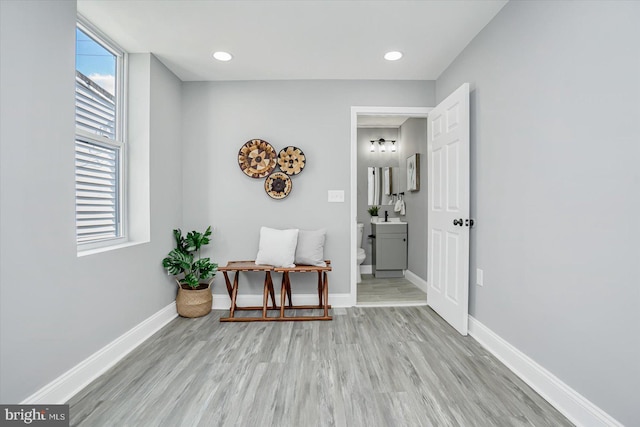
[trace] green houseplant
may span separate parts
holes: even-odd
[[[163,259],[162,264],[169,274],[173,275],[178,285],[178,292],[176,303],[179,314],[184,317],[199,317],[208,314],[211,310],[212,305],[211,284],[217,271],[217,264],[206,258],[201,258],[201,248],[209,243],[212,232],[210,225],[203,234],[192,230],[185,237],[180,229],[174,229],[173,232],[176,243],[176,247]]]
[[[379,207],[374,205],[368,208],[368,213],[372,216],[378,216]]]

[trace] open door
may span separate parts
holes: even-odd
[[[465,83],[428,114],[427,164],[429,189],[428,194],[428,266],[429,274],[427,298],[428,305],[461,334],[467,336],[468,326],[469,263],[469,231],[470,227],[469,210],[469,84]]]

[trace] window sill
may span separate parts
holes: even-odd
[[[102,247],[97,248],[82,250],[78,250],[77,255],[78,258],[92,255],[111,251],[148,243],[148,241],[132,241],[128,242]]]

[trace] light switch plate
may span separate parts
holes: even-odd
[[[338,202],[336,203],[344,202],[344,190],[328,190],[328,202]]]
[[[477,267],[476,274],[476,284],[479,286],[483,286],[483,270],[478,268]]]

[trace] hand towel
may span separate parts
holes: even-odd
[[[399,211],[401,216],[404,216],[405,214],[405,204],[403,200],[400,200],[400,209]]]
[[[403,203],[401,199],[398,199],[395,204],[394,206],[394,210],[395,212],[399,212],[401,211],[401,207],[402,203]]]

